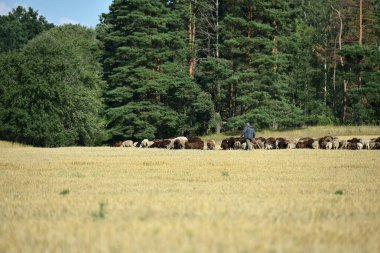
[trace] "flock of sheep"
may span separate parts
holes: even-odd
[[[297,139],[292,140],[285,138],[272,138],[274,137],[265,138],[263,137],[255,138],[252,142],[253,149],[268,149],[266,150],[275,149],[301,149],[305,148],[314,149],[329,149],[327,150],[336,149],[348,149],[352,150],[371,149],[380,149],[380,138],[366,139],[362,139],[354,138],[347,140],[340,140],[336,137],[330,136],[326,136],[319,138],[314,138],[308,137]],[[221,148],[225,150],[228,149],[246,149],[246,144],[242,138],[238,138],[230,137],[222,141]]]
[[[336,137],[330,136],[326,136],[319,138],[315,138],[307,137],[298,139],[276,138],[271,137],[267,138],[261,137],[255,138],[251,143],[247,143],[242,137],[231,137],[223,139],[220,147],[224,150],[253,149],[264,149],[268,150],[275,149],[300,149],[304,148],[313,149],[325,149],[329,150],[334,149],[348,149],[352,150],[371,149],[380,149],[380,137],[371,139],[364,139],[354,138],[347,140],[340,140]],[[161,140],[149,141],[147,138],[140,142],[133,142],[132,140],[122,141],[118,141],[113,144],[114,147],[128,147],[151,148],[178,149],[198,149],[203,150],[205,147],[205,142],[198,137],[189,138],[181,136],[173,138]],[[216,143],[213,139],[206,142],[206,148],[209,150],[216,150]]]

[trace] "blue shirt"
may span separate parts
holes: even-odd
[[[252,140],[255,136],[255,132],[252,126],[246,126],[243,131],[243,138],[246,139],[250,139]]]

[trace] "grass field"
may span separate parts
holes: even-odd
[[[199,252],[380,252],[380,151],[325,150],[217,151],[167,150],[98,147],[94,148],[64,148],[48,149],[27,147],[0,142],[0,252]]]

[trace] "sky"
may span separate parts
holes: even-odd
[[[7,15],[9,11],[18,6],[31,7],[41,15],[45,17],[47,21],[58,25],[69,24],[67,23],[76,24],[80,24],[89,27],[95,27],[99,22],[99,15],[102,13],[107,13],[112,2],[112,0],[0,0],[0,15]]]

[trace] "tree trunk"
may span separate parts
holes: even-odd
[[[323,87],[324,93],[324,104],[326,107],[327,103],[327,61],[325,57],[324,64],[324,89]]]
[[[215,132],[216,134],[220,134],[221,124],[221,98],[221,89],[220,82],[217,82],[216,87],[216,127]],[[218,60],[219,56],[219,0],[216,0],[215,5],[215,9],[216,25],[215,29],[216,37],[216,46],[215,44],[216,57]]]
[[[359,45],[362,46],[363,36],[363,26],[362,22],[363,18],[362,12],[363,8],[362,7],[363,3],[362,0],[360,0],[359,5],[360,5],[359,10],[360,8],[359,21]]]
[[[345,80],[343,82],[343,91],[342,108],[342,113],[341,118],[343,122],[344,122],[346,118],[347,106],[347,90],[348,82],[349,81]]]
[[[188,28],[189,44],[189,48],[191,52],[191,56],[189,60],[189,74],[192,79],[194,76],[196,66],[196,62],[195,43],[195,35],[196,31],[195,24],[195,19],[194,5],[192,4],[193,0],[190,0],[189,3],[189,24]],[[196,0],[195,0],[195,4],[196,4]]]
[[[333,98],[332,100],[333,104],[333,108],[335,112],[335,102],[336,98],[335,100],[336,92],[336,70],[337,66],[336,57],[336,52],[337,36],[334,41],[334,49],[333,53],[334,51],[333,58],[334,63],[333,72]]]
[[[336,9],[331,5],[331,8],[336,12],[337,12],[340,22],[339,37],[338,42],[339,46],[339,50],[343,49],[342,48],[342,42],[343,26],[343,21],[341,16],[341,12]],[[344,64],[342,56],[340,56],[341,67],[342,66],[344,66]]]
[[[216,32],[216,46],[215,44],[216,52],[216,58],[219,58],[219,0],[216,0],[216,29],[215,28]]]

